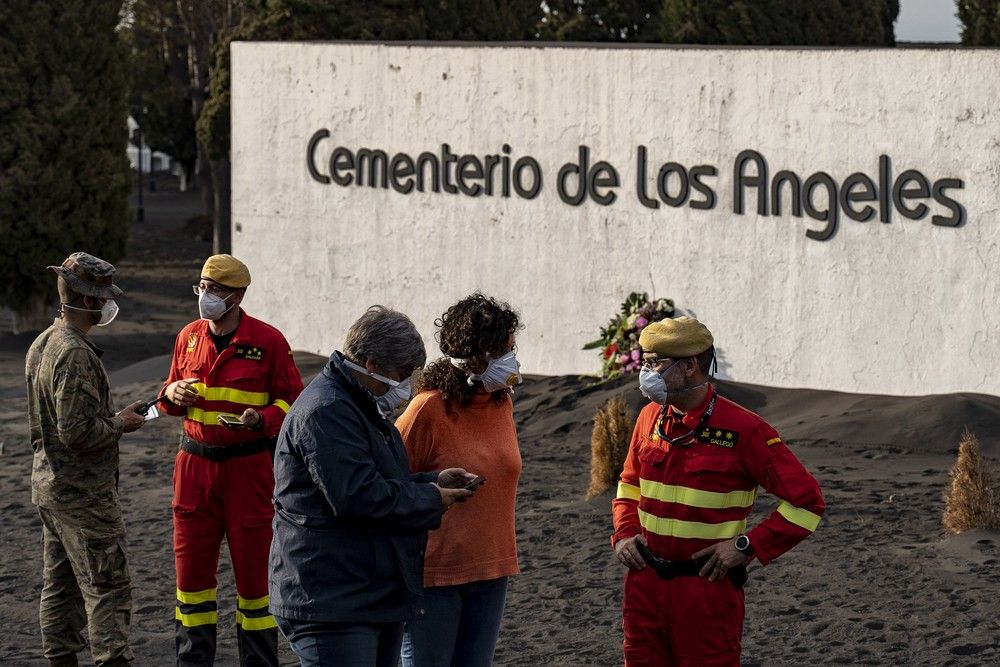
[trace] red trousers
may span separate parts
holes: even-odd
[[[178,664],[211,664],[214,657],[218,608],[216,591],[218,565],[222,540],[227,539],[236,585],[236,622],[241,664],[276,664],[276,624],[268,609],[268,559],[272,533],[273,508],[271,503],[274,487],[271,455],[268,451],[218,462],[180,450],[176,457],[173,482],[174,548],[177,588],[176,620]]]
[[[686,576],[666,580],[659,578],[650,566],[640,570],[627,570],[623,604],[624,650],[626,667],[738,667],[740,662],[744,609],[744,592],[734,587],[727,577],[710,583],[706,578]]]

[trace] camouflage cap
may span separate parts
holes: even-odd
[[[74,291],[80,294],[101,298],[110,299],[120,297],[124,292],[112,282],[116,269],[111,263],[83,252],[74,252],[59,266],[51,266],[47,267],[65,280]]]

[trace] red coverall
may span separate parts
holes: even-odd
[[[214,661],[217,618],[217,570],[222,538],[227,539],[237,588],[237,634],[241,665],[276,665],[276,623],[268,611],[268,557],[272,534],[273,507],[271,501],[274,487],[271,447],[225,460],[214,460],[181,450],[176,457],[174,475],[174,548],[177,583],[176,633],[178,665],[211,665]],[[199,398],[188,409],[166,402],[166,413],[184,417],[185,436],[209,446],[230,447],[276,438],[290,405],[302,390],[302,382],[287,342],[279,330],[242,312],[230,344],[219,353],[210,334],[208,321],[198,320],[187,325],[177,337],[166,387],[177,379],[198,378]],[[256,409],[263,418],[262,430],[230,430],[217,423],[218,414],[241,415],[247,407]]]
[[[651,402],[639,414],[613,506],[614,528],[613,543],[642,533],[654,554],[669,560],[690,560],[694,553],[715,543],[747,533],[755,556],[764,566],[814,532],[826,507],[818,483],[787,448],[774,429],[759,416],[719,396],[707,420],[702,420],[715,392],[711,385],[703,403],[685,415],[668,408],[662,423],[665,436],[672,438],[694,431],[691,437],[672,445],[656,435],[662,407]],[[744,612],[744,594],[726,577],[712,582],[694,575],[662,580],[649,566],[641,570],[627,570],[623,602],[625,666],[668,665],[710,667],[739,666]],[[779,499],[779,505],[766,521],[746,532],[746,521],[757,495],[758,485]]]

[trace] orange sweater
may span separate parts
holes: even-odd
[[[486,481],[468,501],[454,505],[444,514],[440,529],[430,532],[425,557],[425,586],[448,586],[518,574],[514,513],[517,485],[521,467],[521,459],[513,417],[512,403],[509,398],[498,404],[486,393],[477,394],[468,405],[451,404],[452,413],[447,412],[439,391],[427,391],[417,395],[396,422],[405,444],[413,473],[459,467],[485,477]]]

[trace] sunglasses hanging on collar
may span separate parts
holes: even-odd
[[[716,403],[717,394],[713,394],[706,409],[695,428],[679,436],[671,438],[666,435],[663,427],[663,423],[667,408],[665,404],[661,410],[659,418],[656,424],[656,432],[659,438],[671,445],[680,445],[685,446],[691,444],[690,440],[701,428],[705,426],[712,414]],[[681,442],[687,440],[689,442]]]

